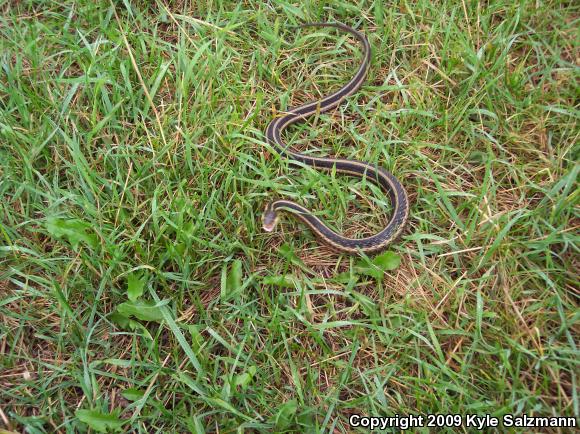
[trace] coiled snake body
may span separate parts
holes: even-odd
[[[307,103],[301,106],[290,109],[282,116],[271,121],[266,130],[266,140],[280,155],[293,161],[305,164],[321,170],[333,171],[363,177],[381,187],[389,196],[393,209],[393,213],[386,227],[375,235],[358,239],[345,237],[332,230],[306,208],[292,201],[286,200],[277,200],[267,205],[262,218],[263,228],[270,233],[277,223],[279,211],[287,211],[306,223],[320,239],[338,251],[355,254],[359,252],[372,253],[386,248],[401,232],[408,218],[409,208],[407,193],[399,181],[390,173],[382,168],[367,162],[335,158],[314,157],[291,151],[281,138],[281,132],[290,125],[303,120],[312,114],[326,112],[336,107],[348,96],[354,93],[362,86],[370,64],[371,54],[370,45],[365,35],[341,23],[310,23],[298,27],[334,27],[348,32],[356,37],[363,47],[364,57],[361,65],[353,78],[344,86],[336,92],[319,100]]]

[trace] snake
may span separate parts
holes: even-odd
[[[409,217],[409,202],[407,192],[398,179],[385,169],[369,162],[338,158],[329,158],[307,155],[292,150],[281,138],[282,131],[291,125],[304,120],[315,113],[324,113],[340,105],[346,98],[359,90],[365,80],[371,61],[371,47],[366,35],[340,22],[303,23],[294,27],[332,27],[351,34],[361,43],[363,50],[363,60],[355,75],[342,87],[337,91],[320,99],[289,109],[280,116],[274,118],[268,125],[265,132],[266,142],[283,158],[288,159],[291,164],[311,166],[317,170],[334,172],[363,178],[380,187],[389,197],[393,210],[388,223],[379,233],[363,238],[349,238],[334,231],[308,209],[293,201],[284,199],[275,200],[267,204],[262,215],[262,227],[267,232],[272,232],[278,223],[280,211],[287,212],[305,223],[321,241],[336,251],[349,254],[376,253],[385,249],[400,235]]]

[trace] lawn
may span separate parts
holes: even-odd
[[[455,414],[553,416],[579,416],[579,188],[579,6],[570,1],[314,1],[58,1],[8,0],[0,2],[0,432],[63,433],[116,430],[142,432],[351,432],[350,415]],[[280,111],[334,92],[348,81],[360,63],[361,50],[352,37],[331,29],[290,28],[301,22],[339,20],[367,34],[374,53],[366,84],[337,109],[291,127],[283,137],[297,149],[312,154],[372,161],[394,173],[407,189],[411,205],[409,221],[401,237],[383,255],[366,257],[338,254],[320,244],[306,226],[285,214],[274,233],[263,232],[260,216],[267,202],[279,197],[295,200],[311,209],[339,232],[358,238],[379,231],[389,218],[389,197],[365,180],[291,166],[264,142],[264,128]]]

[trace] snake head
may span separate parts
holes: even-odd
[[[274,211],[271,206],[267,206],[262,216],[262,221],[263,229],[268,232],[272,232],[277,224],[278,222],[278,215],[275,210]]]

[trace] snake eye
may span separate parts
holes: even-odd
[[[263,213],[262,217],[262,221],[263,229],[268,232],[272,232],[274,229],[278,221],[278,217],[276,212],[272,210],[267,210]]]

